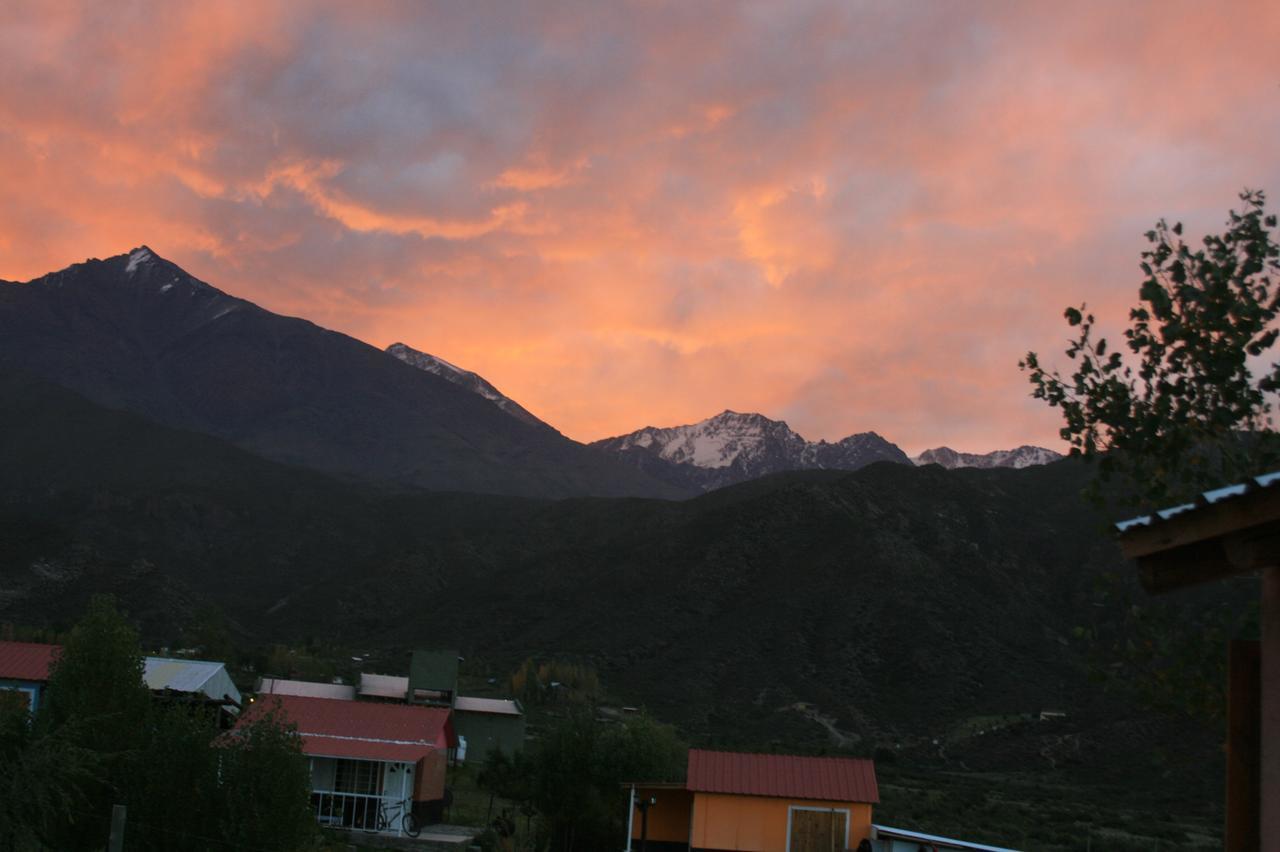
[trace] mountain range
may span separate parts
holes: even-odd
[[[915,465],[938,464],[947,469],[954,469],[963,467],[986,468],[1002,467],[1020,469],[1027,467],[1052,463],[1063,458],[1062,454],[1045,448],[1028,445],[1024,445],[1011,450],[1003,450],[982,454],[958,452],[946,446],[927,450],[911,459]]]
[[[38,375],[106,406],[130,411],[154,421],[219,437],[268,458],[357,479],[432,489],[545,496],[649,496],[678,498],[688,494],[502,408],[456,381],[413,366],[368,344],[300,319],[277,315],[205,284],[144,246],[124,255],[81,263],[26,283],[0,282],[0,364]]]
[[[1221,801],[1218,741],[1212,733],[1175,731],[1118,691],[1102,691],[1089,679],[1097,648],[1072,638],[1104,626],[1118,636],[1131,616],[1123,593],[1100,601],[1095,590],[1109,577],[1136,585],[1098,510],[1078,497],[1091,472],[1080,462],[1025,447],[984,460],[940,448],[913,459],[874,432],[814,443],[762,415],[726,412],[691,426],[646,429],[586,446],[563,437],[474,373],[403,345],[384,351],[299,319],[279,316],[200,282],[145,247],[22,283],[0,282],[0,622],[65,630],[96,592],[113,592],[152,644],[181,642],[206,606],[226,615],[241,645],[318,641],[401,659],[414,647],[454,647],[499,683],[525,658],[590,663],[618,701],[645,706],[699,744],[737,748],[844,750],[941,767],[940,775],[1008,773],[1044,779],[1047,801],[1057,803],[1069,778],[1103,792],[1160,790],[1161,813]],[[1199,636],[1212,589],[1176,600],[1178,621]],[[944,803],[946,811],[1007,819],[1009,802],[978,799]],[[1052,724],[1035,722],[1043,708],[1068,714]]]
[[[877,461],[913,463],[899,447],[873,432],[857,433],[834,443],[806,441],[785,423],[756,414],[728,411],[694,424],[664,428],[648,427],[586,446],[565,437],[478,374],[399,342],[383,351],[301,319],[280,316],[209,286],[144,246],[105,260],[90,260],[24,283],[0,281],[0,365],[23,370],[78,392],[105,406],[131,411],[159,423],[209,434],[271,459],[365,481],[431,489],[545,497],[622,496],[681,498],[781,471],[826,469],[855,470]],[[1041,464],[1059,457],[1046,449],[1025,447],[979,456],[940,449],[925,452],[914,463],[981,467]]]

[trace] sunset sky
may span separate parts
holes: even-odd
[[[977,452],[1031,442],[1058,448],[1056,414],[1031,399],[1016,362],[1030,347],[1062,363],[1064,306],[1082,301],[1118,319],[1135,299],[1142,234],[1160,217],[1185,221],[1193,234],[1219,229],[1244,186],[1266,189],[1280,205],[1280,2],[977,3],[971,2],[374,3],[84,3],[6,1],[0,16],[0,278],[22,281],[86,258],[116,255],[144,243],[218,288],[382,346],[399,340],[476,371],[569,436],[581,440],[698,420],[728,408],[781,418],[810,440],[874,429],[911,453],[940,444]]]

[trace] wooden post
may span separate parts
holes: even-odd
[[[123,852],[124,831],[127,813],[125,805],[117,804],[113,806],[111,824],[108,845],[108,852]]]
[[[1261,754],[1260,789],[1261,794],[1260,837],[1265,838],[1270,850],[1280,843],[1280,566],[1274,564],[1263,570],[1260,612],[1261,618],[1261,646],[1259,669],[1261,700],[1260,722]]]
[[[1225,851],[1230,852],[1255,852],[1260,849],[1260,731],[1260,642],[1234,639],[1229,646],[1227,709],[1227,752]]]

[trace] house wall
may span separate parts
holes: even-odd
[[[793,807],[841,809],[849,812],[848,846],[852,848],[870,835],[872,809],[870,804],[698,793],[694,797],[692,820],[691,845],[694,850],[731,850],[735,852],[786,852],[789,809]]]
[[[24,693],[27,698],[30,709],[33,714],[39,709],[41,703],[44,685],[42,682],[4,678],[0,678],[0,689],[13,689]]]
[[[454,710],[453,721],[457,735],[467,738],[467,762],[482,762],[494,748],[500,747],[508,756],[523,748],[525,736],[525,720],[523,715],[518,716],[488,713],[482,713]]]
[[[413,796],[413,801],[437,801],[443,799],[444,795],[446,768],[446,755],[444,751],[437,750],[418,761],[415,768],[415,780]]]
[[[687,848],[690,836],[693,794],[687,790],[664,788],[647,788],[636,787],[636,800],[654,798],[658,801],[649,808],[647,839],[651,841],[677,843]],[[632,825],[632,837],[637,840],[641,837],[642,823],[640,811],[636,809]]]

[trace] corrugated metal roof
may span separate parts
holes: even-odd
[[[319,736],[303,736],[302,741],[302,750],[304,754],[314,757],[323,757],[386,761],[397,761],[413,763],[437,750],[436,746],[420,744],[405,744],[383,741],[351,739]]]
[[[169,689],[180,692],[199,692],[209,680],[225,667],[223,663],[218,662],[154,657],[145,657],[143,678],[149,688],[153,690]]]
[[[267,695],[292,695],[345,700],[354,700],[356,696],[356,688],[352,685],[310,682],[294,680],[270,678],[261,678],[258,684],[257,693]]]
[[[421,755],[433,749],[445,749],[455,744],[449,709],[414,705],[374,703],[288,695],[274,695],[258,700],[242,715],[240,725],[276,708],[289,721],[295,724],[302,739],[304,753],[316,756],[347,757],[375,760],[407,760],[411,754]]]
[[[518,704],[513,700],[458,696],[453,707],[456,711],[519,716],[523,715]]]
[[[359,695],[367,697],[391,698],[405,700],[407,695],[409,679],[405,677],[362,673],[360,677]]]
[[[1241,496],[1251,491],[1271,487],[1280,482],[1280,472],[1273,472],[1244,480],[1244,482],[1204,492],[1195,502],[1182,504],[1157,511],[1152,514],[1140,516],[1115,523],[1117,532],[1124,533],[1137,528],[1149,526],[1162,520],[1167,520],[1175,516],[1205,506],[1212,505]]]
[[[49,669],[54,659],[61,651],[61,645],[6,641],[0,641],[0,678],[34,681],[47,681],[49,677]]]
[[[852,802],[878,803],[878,791],[873,762],[866,759],[724,752],[690,749],[688,758],[687,789],[700,792]]]

